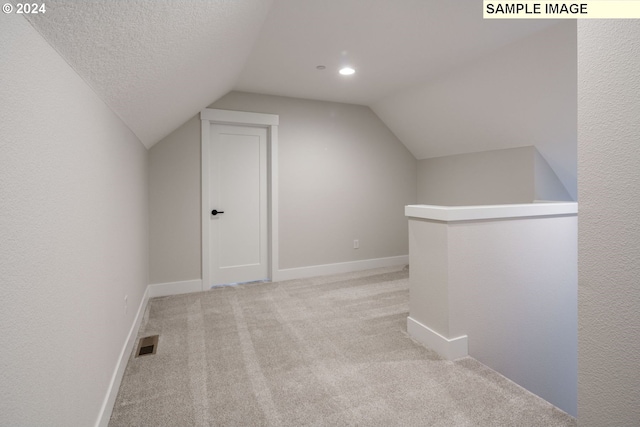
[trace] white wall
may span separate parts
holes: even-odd
[[[459,67],[436,79],[407,89],[376,102],[371,108],[418,159],[534,145],[548,162],[573,199],[576,200],[576,129],[577,107],[576,84],[576,21],[564,21],[475,61]]]
[[[280,269],[284,269],[407,255],[408,251],[407,225],[403,213],[404,205],[416,202],[416,160],[369,108],[361,106],[237,92],[231,92],[213,104],[211,108],[279,114],[279,223]],[[199,265],[187,264],[182,254],[191,251],[201,241],[193,235],[195,218],[200,218],[199,177],[192,170],[199,161],[200,123],[195,117],[150,150],[151,236],[164,248],[151,250],[151,276],[154,282],[194,279],[200,277]],[[189,236],[177,236],[175,230],[188,230]],[[353,239],[359,239],[360,249],[353,249]]]
[[[0,22],[0,189],[0,425],[90,426],[96,422],[115,368],[147,283],[147,152],[133,134],[19,14],[1,14]],[[128,294],[128,311],[124,306],[124,296]]]
[[[637,426],[640,422],[640,213],[640,74],[640,20],[586,20],[578,23],[579,130],[578,134],[580,219],[579,232],[579,367],[578,420],[580,426]]]
[[[451,309],[453,321],[450,326],[452,336],[467,335],[470,355],[570,414],[576,416],[577,386],[577,220],[574,216],[458,223],[451,225],[449,231],[449,278],[451,289]]]
[[[577,386],[577,219],[574,204],[562,205],[530,204],[512,207],[509,214],[493,216],[496,206],[476,209],[408,206],[411,260],[409,334],[448,359],[471,356],[572,415],[576,416]],[[565,209],[561,216],[557,210],[543,213],[543,209]]]

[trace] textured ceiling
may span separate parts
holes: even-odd
[[[482,20],[482,2],[478,0],[275,0],[256,44],[234,89],[245,91],[368,105],[403,88],[424,82],[448,70],[550,25],[551,21],[533,20]],[[345,77],[337,74],[337,68],[348,63],[358,70],[355,76]],[[326,65],[326,69],[322,71],[315,70],[317,65]]]
[[[185,0],[110,0],[106,1],[46,0],[46,14],[24,15],[43,36],[131,129],[148,148],[213,101],[231,90],[251,51],[271,4],[271,0],[213,1]]]
[[[134,132],[146,146],[150,147],[199,111],[232,89],[287,96],[369,105],[400,90],[426,81],[450,69],[547,26],[549,22],[532,20],[526,21],[483,20],[480,0],[244,0],[113,0],[107,1],[47,0],[47,14],[25,15],[27,19]],[[358,69],[357,75],[345,78],[336,73],[338,66],[349,63]],[[326,65],[325,71],[316,70],[316,65]]]

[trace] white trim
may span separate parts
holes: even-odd
[[[201,111],[201,120],[222,124],[249,125],[249,126],[253,125],[262,127],[277,126],[279,125],[279,116],[271,114],[249,112],[228,110],[212,109],[205,109]]]
[[[150,298],[189,293],[198,292],[202,291],[202,279],[194,279],[196,280],[152,284],[148,285],[148,293]]]
[[[108,388],[107,392],[95,424],[96,427],[107,427],[112,413],[120,386],[130,355],[133,350],[138,333],[147,305],[149,299],[150,287],[147,286],[141,301],[137,312],[124,345],[122,349]]]
[[[576,215],[578,212],[578,202],[553,202],[551,203],[541,203],[498,205],[472,206],[446,206],[424,205],[411,205],[405,206],[405,216],[410,217],[450,222],[457,221],[462,221],[488,219],[499,219],[525,217],[536,217],[566,215]]]
[[[271,280],[281,280],[278,273],[278,140],[279,115],[214,109],[203,109],[200,114],[202,123],[201,131],[201,233],[202,275],[201,290],[207,290],[211,282],[209,262],[210,252],[209,234],[210,230],[209,175],[209,162],[210,128],[211,124],[221,124],[266,127],[268,135],[268,154],[267,158],[268,174],[268,196],[269,202],[268,215],[269,243],[270,259],[269,272]]]
[[[320,265],[279,270],[277,276],[279,281],[289,280],[303,278],[326,275],[353,272],[376,268],[407,264],[409,263],[409,255],[372,259],[348,262]]]
[[[201,234],[201,266],[202,290],[204,290],[204,283],[210,284],[210,236],[210,221],[209,212],[210,180],[208,179],[210,162],[210,142],[211,138],[210,134],[211,122],[208,120],[201,120],[201,133],[202,137],[201,142]]]
[[[279,242],[278,238],[279,234],[279,220],[278,213],[279,199],[278,164],[278,126],[270,126],[268,129],[268,140],[270,141],[268,155],[269,168],[268,177],[268,185],[270,209],[269,210],[269,235],[271,240],[270,261],[271,281],[277,281],[281,280],[279,274]]]
[[[97,427],[107,427],[113,410],[122,379],[130,356],[133,350],[147,305],[150,298],[196,292],[202,291],[202,281],[199,279],[187,281],[153,284],[149,284],[144,293],[137,312],[124,345],[121,351],[104,400],[95,425]]]
[[[411,337],[426,347],[433,350],[447,360],[456,360],[468,356],[468,337],[465,335],[451,339],[446,338],[408,315],[407,320],[407,332]]]

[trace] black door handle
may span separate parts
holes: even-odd
[[[224,213],[224,211],[218,211],[214,209],[215,210],[212,210],[211,214],[215,216],[215,215]]]

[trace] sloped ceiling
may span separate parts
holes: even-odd
[[[479,59],[457,67],[444,75],[397,92],[374,103],[371,107],[384,122],[418,159],[534,145],[552,168],[573,199],[577,198],[577,39],[576,24],[574,20],[561,22],[488,54]]]
[[[550,25],[549,21],[482,20],[482,1],[474,0],[275,0],[254,48],[235,87],[242,91],[368,105],[400,90],[429,80],[448,70]],[[356,75],[347,77],[337,74],[338,68],[349,64],[357,70]],[[328,67],[322,71],[316,69],[317,64]]]
[[[551,165],[574,198],[576,194],[576,105],[575,26],[554,21],[532,20],[482,20],[482,1],[476,0],[116,0],[102,1],[46,0],[47,13],[24,16],[149,148],[198,112],[231,90],[368,105],[418,159],[502,148],[535,145]],[[358,70],[354,76],[340,76],[336,70],[347,64]],[[551,34],[539,45],[526,41],[544,33]],[[530,76],[530,81],[518,81],[519,76]],[[551,30],[564,25],[565,31]]]
[[[189,0],[110,0],[104,1],[46,0],[46,14],[24,15],[42,35],[130,128],[146,146],[150,147],[203,108],[232,89],[257,38],[271,4],[271,0],[213,1]]]
[[[548,21],[531,20],[527,21],[482,20],[482,2],[475,0],[241,0],[116,0],[102,1],[48,0],[46,14],[28,15],[27,19],[124,121],[146,146],[150,147],[199,111],[232,89],[278,95],[369,105],[406,88],[429,80],[448,70],[550,25]],[[357,69],[356,76],[346,77],[337,74],[337,68],[348,63]],[[326,65],[325,71],[316,70],[317,65]]]

